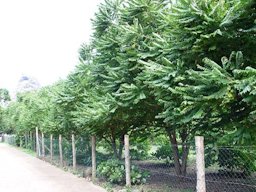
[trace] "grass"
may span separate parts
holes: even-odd
[[[22,147],[18,147],[18,146],[6,143],[4,143],[19,150],[23,152],[32,156],[36,157],[36,152],[30,149],[27,149]]]
[[[20,150],[21,150],[21,151],[26,153],[35,157],[36,156],[36,152],[32,151],[34,150],[22,148],[18,147],[15,147]]]

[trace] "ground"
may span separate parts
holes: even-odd
[[[48,163],[38,159],[15,148],[5,144],[0,144],[0,191],[17,192],[82,192],[106,192],[102,187],[96,186],[82,178],[79,178],[71,174],[60,169],[55,167]]]

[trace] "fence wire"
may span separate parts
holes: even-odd
[[[14,135],[4,135],[3,140],[4,142],[10,144],[8,145],[13,145],[13,146],[17,145],[16,138],[16,136]]]
[[[180,145],[175,145],[171,146],[167,138],[162,137],[158,138],[149,138],[148,140],[140,141],[130,137],[131,179],[136,188],[138,188],[144,192],[192,192],[196,191],[197,176],[196,171],[196,148],[193,143]],[[204,148],[205,154],[205,175],[207,192],[256,192],[256,146],[237,146],[219,147],[207,144]],[[53,136],[52,143],[52,155],[51,152],[51,142],[50,135],[45,135],[43,140],[41,134],[39,138],[41,158],[44,160],[87,179],[91,181],[92,171],[92,159],[91,142],[89,137],[75,137],[76,159],[76,165],[74,170],[73,163],[72,142],[71,137],[62,137],[62,145],[63,165],[60,161],[60,149],[58,136]],[[113,145],[110,145],[103,141],[98,140],[96,149],[97,175],[99,182],[103,182],[111,180],[117,182],[112,188],[119,189],[125,185],[125,172],[124,167],[125,163],[124,150],[121,143],[116,143],[116,153],[113,152]],[[36,151],[36,140],[34,135],[19,138],[14,135],[6,135],[3,140],[11,145],[16,145]],[[175,157],[179,157],[179,162],[175,164]],[[115,175],[108,178],[105,177],[110,173]],[[119,153],[119,161],[111,161],[117,159]],[[186,153],[187,148],[187,155],[182,157],[182,154]],[[119,182],[120,177],[124,180]],[[117,151],[118,147],[121,151]]]
[[[212,192],[210,191],[217,192],[256,192],[256,146],[245,146],[219,147],[205,146],[206,176],[206,181],[207,191]]]
[[[59,137],[55,135],[52,139],[52,156],[51,153],[51,142],[50,137],[49,135],[45,135],[44,140],[44,146],[45,154],[43,157],[42,150],[43,146],[42,145],[42,138],[40,135],[39,140],[41,148],[41,154],[40,158],[57,166],[74,173],[75,174],[81,177],[85,177],[86,172],[87,174],[87,176],[91,177],[91,173],[87,173],[88,171],[85,170],[91,170],[91,148],[90,143],[88,138],[78,137],[80,138],[75,138],[76,160],[76,164],[74,169],[73,164],[73,158],[72,145],[71,136],[70,138],[62,137],[62,152],[63,164],[61,164],[60,152]]]
[[[169,142],[164,138],[156,139],[152,138],[152,139],[142,143],[135,141],[131,141],[130,152],[131,157],[132,161],[132,166],[136,166],[144,172],[148,173],[148,177],[146,182],[144,185],[142,190],[146,192],[161,192],[159,191],[168,192],[191,192],[196,191],[196,160],[195,147],[191,145],[186,144],[182,145],[178,145],[172,146],[177,149],[176,154],[179,159],[179,163],[177,163],[175,168],[175,163],[173,154],[173,150]],[[183,151],[185,154],[187,149],[188,155],[184,155],[182,159]],[[184,149],[186,148],[186,150],[181,150]]]

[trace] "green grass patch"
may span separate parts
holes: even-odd
[[[17,147],[15,147],[21,151],[33,156],[36,156],[36,152],[30,149],[23,148]]]

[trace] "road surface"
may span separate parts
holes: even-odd
[[[105,192],[107,191],[98,186],[96,186],[82,178],[79,178],[71,174],[53,166],[50,164],[38,159],[15,148],[5,144],[0,144],[0,191],[3,192]]]

